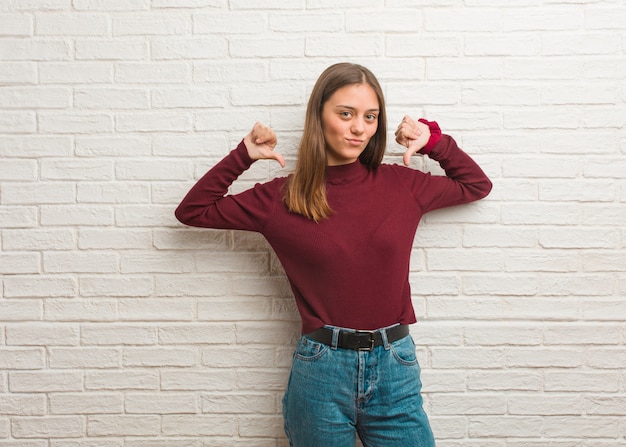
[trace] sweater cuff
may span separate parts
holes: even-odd
[[[244,139],[242,139],[235,150],[232,152],[234,152],[238,153],[241,158],[242,162],[248,166],[251,166],[254,162],[256,160],[251,159],[248,152],[247,148],[245,144]]]
[[[422,118],[417,121],[428,125],[431,134],[428,143],[421,149],[420,153],[427,155],[431,152],[434,147],[439,141],[441,139],[442,133],[440,128],[437,122],[433,121],[428,121]]]

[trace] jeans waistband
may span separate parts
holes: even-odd
[[[409,334],[409,325],[396,325],[389,327],[370,331],[354,330],[328,326],[323,327],[307,334],[305,336],[316,341],[333,347],[363,351],[372,351],[375,347],[385,345],[403,338]]]

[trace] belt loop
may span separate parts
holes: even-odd
[[[339,337],[340,329],[339,327],[332,327],[333,332],[332,339],[331,348],[334,350],[336,350],[338,346],[338,341]]]
[[[389,350],[390,348],[390,344],[388,340],[387,333],[387,328],[383,328],[385,329],[380,329],[381,336],[383,345],[385,350]]]

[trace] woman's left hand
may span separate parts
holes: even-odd
[[[403,118],[395,133],[397,143],[408,148],[403,155],[403,162],[407,167],[410,163],[411,157],[425,147],[429,140],[431,135],[429,126],[426,124],[413,119],[408,115]]]

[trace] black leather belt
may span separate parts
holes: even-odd
[[[383,339],[381,330],[367,331],[356,331],[340,330],[338,336],[337,343],[337,347],[346,349],[350,349],[360,351],[372,351],[375,347],[383,345]],[[306,337],[318,342],[331,346],[333,345],[333,329],[323,327],[305,335]],[[409,335],[409,325],[397,325],[385,330],[387,337],[387,341],[391,343]]]

